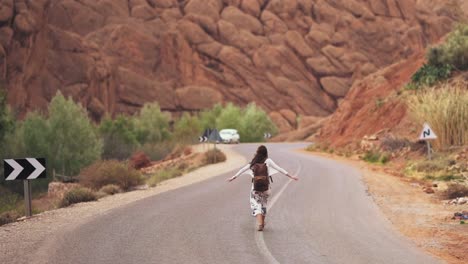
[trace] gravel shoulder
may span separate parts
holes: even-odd
[[[10,264],[23,263],[34,263],[34,260],[41,254],[48,254],[42,249],[40,253],[34,251],[39,248],[47,248],[48,241],[53,240],[54,235],[67,230],[75,228],[87,222],[91,219],[105,214],[114,209],[148,197],[154,196],[168,191],[187,186],[236,169],[243,165],[247,162],[244,157],[232,150],[232,146],[222,145],[217,146],[226,154],[227,158],[226,162],[206,166],[198,169],[183,176],[162,182],[157,187],[141,190],[105,197],[96,202],[82,203],[74,205],[70,207],[58,209],[41,213],[23,221],[13,223],[6,225],[0,227],[0,263]]]
[[[419,185],[412,183],[407,179],[391,175],[384,172],[382,167],[369,164],[362,161],[347,159],[323,153],[313,153],[305,151],[300,152],[325,157],[349,164],[359,169],[363,174],[363,180],[367,187],[369,193],[384,215],[400,233],[409,238],[419,247],[429,253],[442,259],[446,262],[452,264],[457,264],[468,263],[468,225],[462,225],[457,221],[450,219],[454,213],[468,210],[468,204],[462,205],[448,205],[431,195],[424,193]]]

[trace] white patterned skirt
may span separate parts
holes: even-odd
[[[269,190],[262,192],[256,191],[252,189],[250,193],[250,203],[252,211],[252,216],[256,216],[259,214],[266,215],[267,211],[267,205],[268,199],[271,194],[271,190]]]

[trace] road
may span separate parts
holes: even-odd
[[[275,175],[272,187],[273,196],[270,203],[265,232],[255,232],[255,218],[251,217],[248,196],[250,188],[250,176],[243,175],[231,183],[224,181],[235,172],[211,178],[203,182],[138,201],[96,217],[76,228],[59,235],[48,245],[47,259],[37,260],[42,263],[113,263],[285,263],[412,263],[439,263],[436,259],[427,255],[395,231],[373,202],[361,180],[360,172],[350,166],[326,159],[300,153],[294,150],[306,146],[302,144],[268,144],[270,157],[278,164],[301,179],[296,183],[279,174]],[[257,145],[238,145],[235,149],[250,159]]]

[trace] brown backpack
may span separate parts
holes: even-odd
[[[254,176],[253,179],[254,190],[257,191],[262,191],[260,192],[267,191],[269,188],[270,181],[269,179],[268,168],[266,164],[267,163],[256,163],[251,167]]]

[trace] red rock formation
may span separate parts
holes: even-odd
[[[232,102],[242,105],[254,101],[268,111],[283,111],[278,117],[284,118],[284,127],[295,127],[291,113],[284,114],[285,109],[301,115],[326,116],[337,109],[337,101],[344,97],[352,83],[380,68],[417,52],[449,31],[455,18],[450,10],[439,7],[435,11],[425,6],[428,0],[184,0],[0,0],[0,71],[8,89],[10,104],[23,113],[32,109],[43,109],[58,90],[72,97],[87,107],[96,119],[106,112],[133,113],[146,102],[158,101],[165,111],[192,111],[208,107],[217,102]]]

